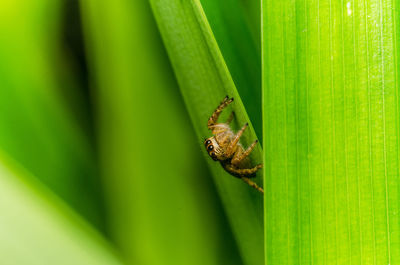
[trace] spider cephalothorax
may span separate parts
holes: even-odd
[[[215,138],[216,137],[212,137],[210,138],[205,140],[205,146],[210,157],[215,161],[221,160],[221,156],[222,152],[221,148],[220,148],[218,143]]]
[[[225,123],[216,123],[223,109],[231,103],[234,99],[227,96],[224,99],[211,116],[208,121],[208,127],[212,132],[214,136],[205,139],[204,144],[209,156],[215,161],[220,161],[224,169],[231,174],[242,179],[251,186],[263,193],[262,188],[258,187],[257,184],[250,180],[249,178],[254,176],[255,172],[262,167],[262,163],[256,166],[248,168],[249,163],[248,158],[249,155],[256,145],[258,141],[255,141],[245,150],[239,142],[239,140],[244,131],[248,126],[248,122],[235,134],[232,130],[229,125],[233,118],[234,114],[233,111]]]

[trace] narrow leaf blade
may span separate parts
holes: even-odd
[[[208,162],[231,224],[245,264],[263,264],[262,245],[263,240],[262,201],[262,196],[250,187],[226,173],[221,166],[210,159],[204,149],[203,140],[210,135],[206,125],[209,117],[220,102],[227,95],[235,97],[235,102],[232,107],[236,115],[236,129],[249,120],[231,77],[213,36],[200,4],[197,0],[184,1],[172,0],[151,0],[154,14],[177,77],[186,105],[196,131],[199,143]],[[251,126],[244,134],[243,142],[246,147],[257,138]],[[261,150],[258,145],[253,154],[253,163],[261,162]]]

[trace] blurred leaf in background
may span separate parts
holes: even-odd
[[[50,264],[67,265],[71,264],[100,265],[123,265],[115,252],[99,233],[92,228],[87,222],[80,217],[68,206],[13,160],[0,151],[0,256],[2,265],[36,265]]]
[[[61,41],[64,1],[40,0],[36,1],[3,1],[0,5],[0,116],[0,147],[7,152],[93,223],[102,228],[102,203],[92,147],[88,138],[89,132],[84,129],[86,110],[79,105],[82,88],[73,73],[70,57],[63,49]],[[75,106],[69,105],[65,99],[66,93],[74,98]]]
[[[84,19],[86,40],[91,69],[95,77],[93,89],[97,100],[96,104],[101,164],[105,185],[109,227],[112,238],[121,249],[129,264],[241,264],[236,247],[211,181],[210,175],[202,157],[187,114],[162,44],[147,1],[103,1],[87,0],[82,2],[82,12]]]

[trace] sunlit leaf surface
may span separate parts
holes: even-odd
[[[399,91],[398,78],[399,24],[398,0],[332,1],[279,1],[263,0],[264,119],[265,183],[266,188],[265,207],[266,256],[268,264],[400,264],[399,181]]]

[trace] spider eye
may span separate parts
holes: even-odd
[[[209,145],[207,149],[210,151],[214,149],[213,145]]]
[[[205,143],[206,146],[212,143],[211,142],[210,140],[209,140],[208,139]]]
[[[217,161],[217,158],[214,152],[213,151],[210,155],[214,161]]]

